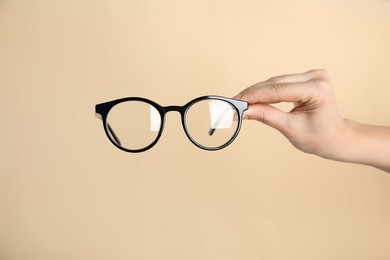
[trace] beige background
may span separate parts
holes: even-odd
[[[165,131],[159,143],[151,150],[142,154],[129,154],[116,149],[105,136],[101,123],[94,115],[94,104],[126,96],[144,96],[166,105],[182,105],[197,96],[211,94],[233,96],[243,88],[278,74],[301,72],[314,68],[327,68],[332,75],[335,92],[344,116],[368,123],[390,125],[390,0],[334,1],[176,0],[72,0],[68,1],[30,0],[0,0],[0,94],[1,98],[0,161],[0,260],[119,259],[192,259],[196,260],[217,259],[390,259],[390,175],[370,167],[329,161],[297,151],[276,131],[256,122],[245,122],[239,136],[231,146],[218,152],[205,152],[193,146],[184,134],[178,114],[168,114]]]

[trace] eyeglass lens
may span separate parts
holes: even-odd
[[[185,119],[185,123],[187,131],[190,136],[196,143],[209,148],[216,148],[229,142],[236,132],[238,127],[237,113],[234,107],[230,103],[220,100],[206,99],[198,102],[189,107]]]
[[[107,123],[109,127],[109,133],[112,140],[122,147],[131,150],[137,150],[145,148],[155,141],[158,136],[161,126],[161,116],[155,107],[145,102],[137,101],[127,101],[118,104],[112,107],[107,117]]]

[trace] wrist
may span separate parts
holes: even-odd
[[[351,162],[356,157],[354,154],[354,146],[356,135],[354,128],[354,121],[347,119],[342,119],[338,125],[335,129],[336,129],[334,133],[331,137],[324,141],[323,146],[326,148],[316,154],[321,157],[327,159],[335,160],[345,162]]]
[[[384,127],[364,124],[348,119],[343,119],[344,125],[337,138],[337,143],[332,151],[321,157],[346,162],[363,164],[376,167],[389,172],[390,166],[390,160],[388,160],[388,154],[390,154],[390,127]]]
[[[343,119],[342,121],[343,123],[338,134],[335,138],[333,149],[331,149],[329,153],[324,156],[325,158],[345,162],[349,162],[358,163],[361,159],[360,160],[359,150],[357,146],[359,141],[358,134],[358,123],[352,120],[348,119]]]

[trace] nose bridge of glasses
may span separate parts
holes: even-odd
[[[166,111],[165,112],[175,111],[181,113],[183,108],[182,106],[167,106],[162,108]]]

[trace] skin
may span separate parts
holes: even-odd
[[[369,125],[343,118],[339,110],[332,90],[332,86],[329,74],[326,70],[313,70],[303,73],[277,76],[256,84],[243,90],[235,98],[249,102],[249,108],[244,114],[244,119],[257,120],[278,130],[298,149],[304,152],[318,155],[324,158],[341,161],[369,165],[390,173],[390,127]],[[289,112],[282,111],[271,105],[279,102],[291,102],[295,107]]]

